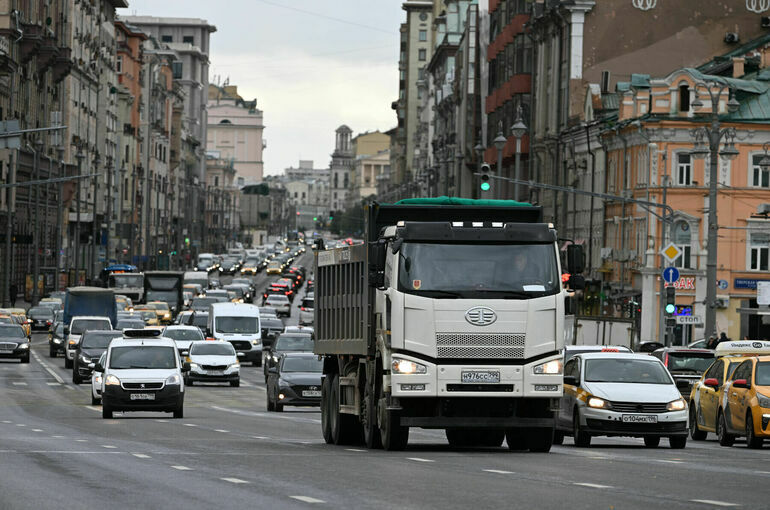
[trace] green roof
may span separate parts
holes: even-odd
[[[512,200],[472,199],[442,196],[441,197],[425,198],[413,198],[400,200],[394,205],[434,205],[438,206],[449,205],[484,206],[517,207],[531,207],[532,204],[525,202],[520,202]]]
[[[631,86],[635,88],[650,88],[650,74],[631,74]]]

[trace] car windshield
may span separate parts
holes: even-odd
[[[23,329],[19,326],[8,326],[0,325],[0,337],[5,338],[26,338],[26,335]]]
[[[669,371],[673,372],[677,371],[701,374],[710,367],[714,360],[714,353],[679,352],[669,352],[667,364]]]
[[[81,335],[88,330],[111,329],[111,325],[109,320],[93,319],[86,319],[84,320],[79,320],[73,321],[70,331],[71,334]]]
[[[63,336],[64,332],[63,333],[64,327],[63,323],[60,323],[56,326],[55,333],[58,336]]]
[[[88,333],[84,334],[81,346],[84,349],[106,349],[113,338],[121,337],[123,335],[120,332],[111,334],[105,333],[92,334]]]
[[[475,298],[489,296],[504,298],[523,299],[557,293],[561,289],[555,250],[552,244],[454,244],[405,242],[402,247],[399,258],[399,290],[409,293],[429,297]]]
[[[140,288],[144,286],[144,279],[143,275],[123,274],[117,275],[110,275],[108,281],[108,287],[117,289],[126,288]]]
[[[139,310],[138,312],[142,317],[144,319],[153,319],[157,318],[157,313],[153,310]]]
[[[261,319],[261,326],[264,328],[271,328],[273,329],[280,328],[282,329],[284,327],[283,322],[279,319],[275,319],[270,318],[266,319]]]
[[[147,305],[149,309],[150,308],[157,310],[168,311],[169,309],[168,304],[166,303],[148,303]]]
[[[284,359],[281,371],[284,372],[303,372],[322,373],[323,361],[315,357],[310,358],[302,357],[303,358],[295,357],[288,357]]]
[[[124,329],[144,329],[144,321],[140,319],[131,319],[125,320],[126,319],[117,321],[117,329],[121,330]]]
[[[755,379],[755,384],[758,386],[770,386],[770,362],[758,362],[756,366]]]
[[[195,341],[200,340],[204,340],[204,337],[202,333],[199,329],[184,329],[180,328],[178,329],[167,329],[163,334],[164,337],[170,338],[174,340],[191,340]]]
[[[39,307],[30,309],[27,315],[31,318],[36,319],[53,319],[53,312],[50,308],[44,307]]]
[[[201,343],[193,344],[190,350],[190,355],[207,355],[230,356],[235,356],[235,351],[232,345],[228,342],[207,342]]]
[[[671,384],[671,380],[664,366],[656,360],[652,361],[633,359],[590,359],[585,362],[585,382],[618,383],[655,384]]]
[[[235,333],[246,334],[255,333],[259,331],[258,317],[235,317],[221,316],[216,318],[216,323],[215,327],[217,333]]]
[[[229,292],[234,292],[237,298],[242,298],[244,294],[244,291],[242,287],[236,286],[226,286],[225,289]]]
[[[313,343],[312,338],[308,335],[298,335],[296,336],[281,336],[277,341],[275,349],[277,351],[284,351],[288,352],[293,351],[313,351]]]
[[[199,257],[198,260],[198,266],[200,267],[205,266],[209,266],[213,264],[213,258],[211,257]]]
[[[122,346],[112,348],[110,359],[110,368],[115,369],[171,369],[176,368],[176,360],[177,354],[174,348],[163,346]]]

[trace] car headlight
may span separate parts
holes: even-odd
[[[169,313],[165,313],[164,316],[164,318],[168,319],[171,318],[171,314]]]
[[[80,361],[86,364],[92,363],[91,362],[90,358],[83,355],[80,356]]]
[[[607,401],[598,397],[590,397],[587,402],[587,405],[592,408],[599,409],[607,409],[611,408],[611,404]]]
[[[562,372],[563,365],[561,360],[552,360],[545,363],[533,367],[533,372],[538,375],[547,374],[552,375],[561,374]]]
[[[108,375],[105,379],[104,385],[115,385],[119,386],[120,385],[120,381],[116,376],[112,375]]]
[[[179,385],[181,380],[178,374],[172,374],[166,379],[165,384],[168,385]]]
[[[251,343],[256,346],[256,345],[260,345],[261,343],[261,341],[257,339],[258,340],[253,340]]]
[[[198,364],[193,362],[189,362],[190,364],[190,368],[193,369],[198,369],[199,367],[199,365]]]
[[[18,348],[23,349],[29,349],[29,343],[28,342],[24,343],[18,344]]]
[[[53,341],[54,343],[59,344],[61,343],[62,339],[58,338],[54,338]]]
[[[686,403],[684,399],[680,398],[678,399],[668,403],[666,407],[667,411],[678,411],[685,410],[686,408]]]
[[[770,408],[770,397],[758,393],[756,394],[757,398],[759,407],[766,408]]]
[[[394,359],[391,364],[391,368],[394,373],[403,374],[425,374],[427,371],[427,366],[412,361],[401,359]]]
[[[240,364],[239,363],[237,360],[236,362],[228,366],[230,367],[227,368],[232,369],[238,369]]]

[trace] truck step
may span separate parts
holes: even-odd
[[[344,386],[356,386],[357,382],[357,377],[355,376],[351,376],[349,377],[339,377],[339,383],[341,387]]]
[[[340,413],[347,414],[357,415],[359,414],[358,410],[358,406],[352,405],[348,405],[340,404],[339,409]]]

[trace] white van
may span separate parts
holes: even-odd
[[[223,303],[212,303],[209,308],[206,336],[217,340],[228,341],[233,345],[240,360],[252,362],[254,366],[261,366],[262,360],[262,344],[259,309],[256,305],[241,303]]]
[[[183,284],[197,284],[201,286],[204,292],[209,286],[208,272],[204,271],[189,271],[184,273],[183,278]]]
[[[64,365],[67,369],[72,368],[76,349],[84,332],[90,330],[112,330],[112,325],[109,317],[99,316],[75,316],[71,321],[64,331],[67,337],[67,341],[65,345],[65,360]]]
[[[210,272],[216,268],[216,260],[214,254],[210,253],[202,253],[198,255],[195,269],[198,271]]]

